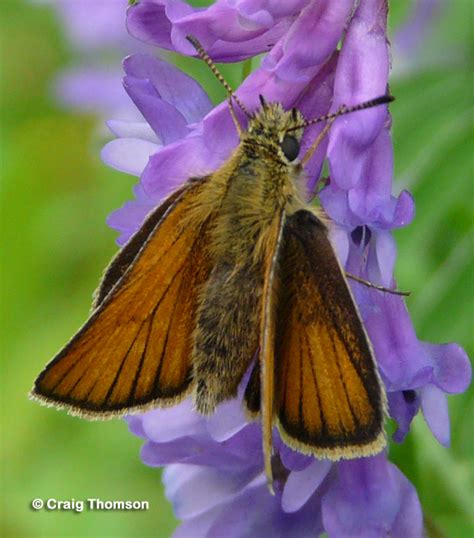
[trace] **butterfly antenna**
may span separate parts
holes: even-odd
[[[328,114],[305,122],[302,126],[294,127],[290,130],[298,129],[296,128],[306,127],[313,124],[337,119],[339,116],[370,108],[391,102],[395,100],[394,96],[388,95],[384,95],[373,99],[359,104],[351,107],[342,106],[334,113]]]
[[[327,124],[307,152],[302,161],[303,166],[309,161],[325,136],[328,132],[333,122],[340,116],[388,103],[394,101],[394,97],[390,95],[383,95],[368,101],[349,107],[343,105],[335,112],[310,120],[298,125],[292,127],[287,131],[291,131],[303,128],[321,122],[327,122]]]
[[[199,57],[207,64],[216,78],[224,87],[228,93],[231,113],[235,124],[239,133],[242,131],[241,127],[236,117],[232,104],[232,98],[249,119],[252,116],[247,109],[238,98],[228,83],[224,78],[213,61],[209,56],[200,43],[197,38],[191,35],[189,35],[185,38],[193,45],[197,52]]]

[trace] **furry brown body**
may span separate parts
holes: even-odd
[[[209,193],[216,192],[214,182],[222,187],[218,195],[220,202],[213,201],[210,205],[221,207],[215,219],[209,248],[212,258],[213,270],[201,293],[201,299],[194,338],[193,362],[196,385],[195,403],[198,410],[206,414],[213,412],[216,405],[222,401],[236,395],[238,385],[257,351],[259,343],[259,324],[264,272],[263,267],[268,235],[275,216],[282,211],[290,213],[303,206],[297,184],[301,174],[301,165],[288,162],[281,149],[281,143],[288,127],[301,123],[303,119],[299,113],[285,112],[278,103],[265,106],[250,125],[239,146],[222,173],[218,171],[210,178]]]

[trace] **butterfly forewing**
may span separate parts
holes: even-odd
[[[385,444],[383,429],[385,399],[369,342],[344,276],[328,239],[325,226],[309,211],[301,210],[287,217],[279,257],[280,294],[276,315],[276,343],[275,409],[281,433],[290,445],[304,452],[332,459],[361,456],[379,452]]]
[[[132,263],[154,229],[169,209],[183,194],[193,183],[201,180],[192,179],[182,187],[174,192],[157,208],[149,214],[140,228],[124,246],[112,260],[106,269],[102,279],[98,288],[94,294],[94,299],[93,308],[97,308],[102,302],[114,286],[121,278]]]
[[[38,377],[33,392],[33,396],[53,404],[66,406],[74,413],[101,418],[140,409],[152,403],[156,405],[176,402],[187,394],[192,385],[191,340],[200,287],[210,273],[210,262],[207,254],[208,234],[211,217],[191,223],[186,218],[195,197],[207,182],[203,180],[192,183],[171,201],[165,211],[161,208],[156,209],[164,218],[149,217],[158,222],[140,248],[135,243],[121,261],[119,255],[106,274],[107,282],[99,288],[99,306],[84,326]],[[131,250],[136,252],[135,260],[129,261]]]

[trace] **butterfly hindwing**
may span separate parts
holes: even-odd
[[[329,241],[326,228],[318,218],[309,211],[301,210],[286,218],[279,256],[279,293],[275,327],[275,412],[281,434],[289,445],[303,452],[336,460],[342,458],[362,456],[379,452],[385,444],[383,428],[385,397],[378,374],[372,350],[344,275]]]
[[[210,261],[207,250],[210,219],[209,215],[191,222],[186,218],[195,198],[206,185],[206,178],[190,183],[162,207],[155,210],[160,216],[150,215],[145,224],[158,221],[140,245],[137,239],[132,238],[121,260],[120,253],[108,271],[98,294],[97,308],[86,323],[59,354],[49,363],[37,379],[32,395],[46,403],[69,408],[71,413],[92,417],[102,418],[149,407],[175,403],[184,397],[192,387],[191,340],[200,287],[207,280],[210,270]]]

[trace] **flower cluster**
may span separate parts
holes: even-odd
[[[415,489],[384,453],[373,457],[335,463],[306,457],[289,449],[274,432],[277,472],[276,495],[270,496],[264,480],[260,425],[246,421],[240,405],[244,381],[238,399],[221,404],[213,416],[205,419],[193,411],[190,400],[167,410],[156,410],[128,419],[131,432],[146,439],[142,454],[143,461],[150,466],[166,466],[164,476],[166,491],[182,523],[175,533],[177,537],[315,536],[326,531],[331,536],[371,536],[422,537],[422,512]],[[127,26],[131,35],[150,45],[187,54],[196,54],[185,36],[196,35],[215,62],[237,62],[266,52],[260,65],[235,92],[249,110],[257,108],[259,94],[288,108],[297,107],[309,119],[382,95],[388,90],[389,52],[387,37],[387,0],[340,0],[336,2],[309,0],[270,1],[266,0],[219,0],[207,9],[194,9],[181,0],[142,0],[127,10]],[[124,244],[142,223],[147,213],[188,178],[212,172],[226,160],[239,140],[226,103],[213,108],[205,92],[194,80],[159,58],[136,53],[124,60],[124,87],[145,121],[108,121],[108,125],[117,138],[105,146],[102,155],[106,164],[140,177],[133,200],[111,215],[108,223],[121,232],[119,243]],[[414,203],[408,192],[392,196],[393,153],[387,107],[379,107],[338,119],[307,166],[308,193],[319,192],[321,203],[333,222],[332,237],[342,263],[352,273],[385,286],[394,286],[393,273],[396,250],[391,230],[409,224],[414,215]],[[470,367],[464,351],[457,344],[433,345],[418,340],[402,298],[353,284],[353,290],[373,346],[388,396],[390,416],[399,424],[393,440],[401,443],[420,407],[434,435],[444,446],[449,444],[449,421],[445,394],[462,392],[470,382]],[[323,127],[317,124],[306,130],[302,145],[302,155]],[[319,179],[325,159],[329,165],[329,176],[323,184]]]

